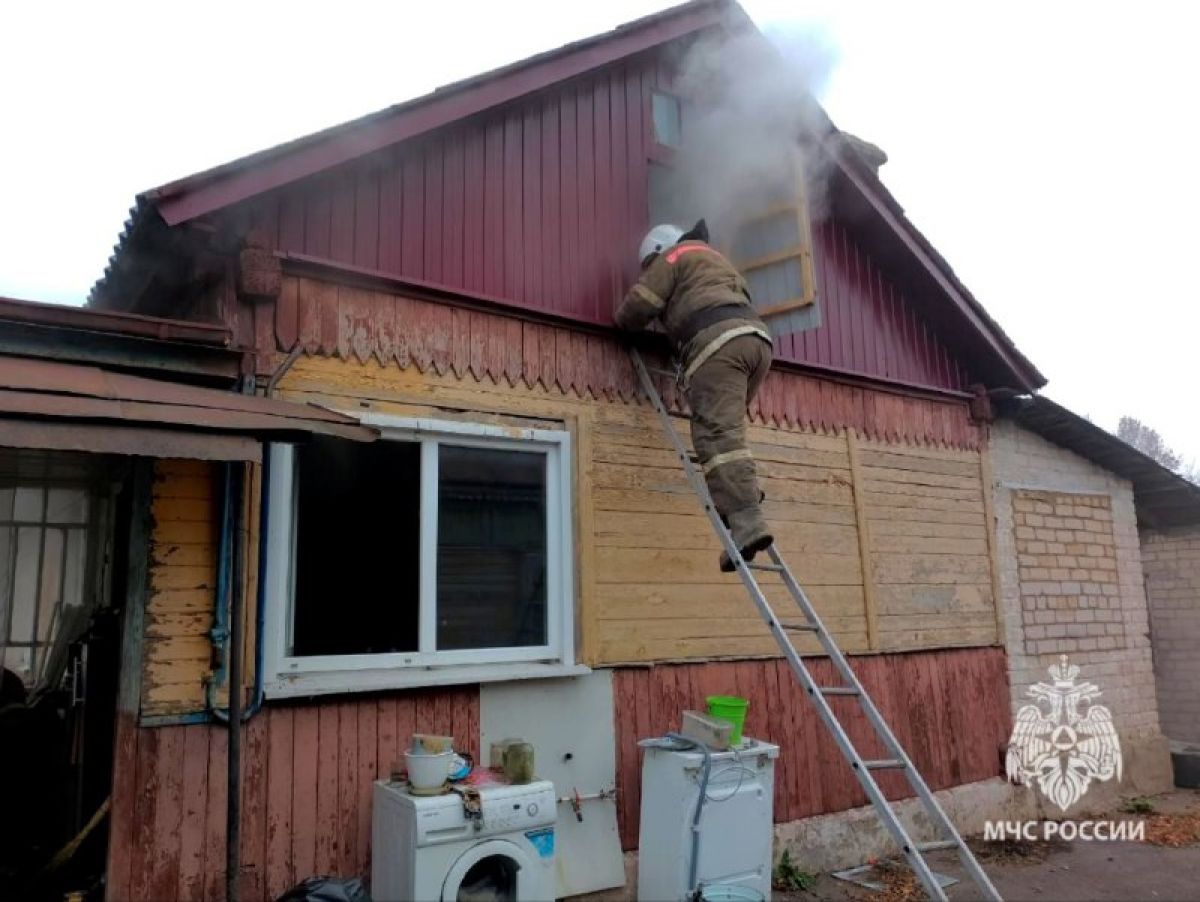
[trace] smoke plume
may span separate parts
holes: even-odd
[[[716,243],[726,243],[735,227],[748,216],[796,198],[803,171],[810,216],[820,218],[824,205],[822,158],[804,150],[803,138],[822,134],[827,125],[816,104],[833,69],[836,57],[829,37],[817,29],[790,29],[763,36],[754,32],[704,39],[691,46],[679,61],[673,91],[683,99],[682,144],[672,165],[659,170],[652,206],[654,215],[688,228],[697,218],[706,217]]]

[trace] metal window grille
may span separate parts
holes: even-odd
[[[41,685],[47,674],[49,653],[61,629],[64,616],[86,605],[92,583],[88,578],[97,558],[97,524],[103,507],[88,484],[45,481],[0,481],[0,660],[5,668],[15,673],[31,688]]]

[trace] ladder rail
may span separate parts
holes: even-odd
[[[835,714],[826,694],[813,678],[786,632],[789,626],[780,621],[722,521],[703,478],[678,433],[644,362],[636,349],[629,350],[644,392],[654,407],[686,475],[735,570],[791,668],[876,811],[928,893],[934,900],[946,900],[946,895],[922,855],[920,845],[911,838],[881,790],[870,769]],[[874,731],[899,765],[923,805],[947,839],[940,841],[952,843],[969,875],[987,898],[999,902],[1000,896],[932,794],[864,688],[774,544],[767,550],[777,572],[843,681],[842,691],[828,694],[857,696]]]
[[[970,852],[958,831],[935,798],[931,790],[878,709],[870,695],[865,690],[841,650],[823,630],[819,635],[823,646],[844,682],[859,691],[858,697],[868,721],[876,734],[892,755],[903,763],[903,772],[907,781],[946,839],[956,843],[961,863],[978,885],[992,886],[975,857]],[[814,607],[775,547],[771,546],[768,551],[772,560],[783,567],[782,576],[793,598],[805,616],[815,620],[819,619]]]

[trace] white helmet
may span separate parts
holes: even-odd
[[[684,229],[672,224],[660,224],[653,227],[642,240],[639,250],[639,261],[643,262],[650,256],[676,244],[684,233]]]

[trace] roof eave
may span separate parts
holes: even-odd
[[[908,219],[899,203],[872,169],[841,140],[828,140],[824,143],[842,174],[855,188],[875,212],[897,236],[911,255],[931,277],[963,318],[985,342],[988,348],[1014,380],[1015,385],[1007,386],[1031,393],[1045,386],[1048,380],[1015,345],[957,277],[949,265],[928,240]]]
[[[144,192],[139,198],[154,205],[168,226],[174,226],[321,171],[476,114],[627,57],[741,16],[740,8],[729,0],[693,0],[618,28],[481,75],[372,114]]]

